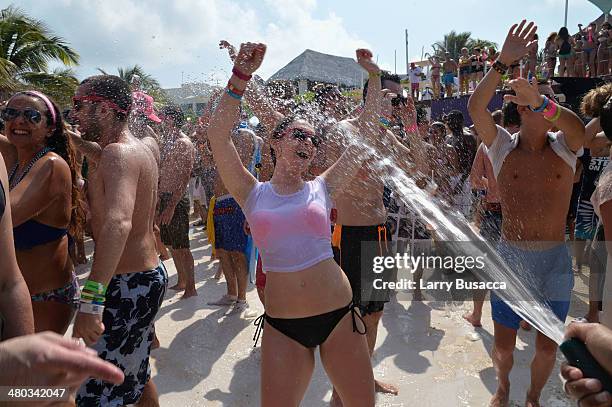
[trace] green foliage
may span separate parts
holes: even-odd
[[[143,68],[138,65],[133,65],[135,66],[123,68],[121,67],[117,68],[117,75],[128,83],[132,83],[134,76],[138,76],[140,79],[140,88],[154,98],[156,104],[164,105],[170,102],[170,100],[156,79],[151,75],[145,72]],[[108,73],[99,67],[98,70],[107,76]]]
[[[71,69],[57,69],[49,72],[49,62],[59,62],[68,68],[78,64],[79,56],[62,38],[53,34],[43,22],[30,17],[18,8],[12,5],[0,10],[0,92],[4,94],[21,89],[34,88],[52,96],[62,105],[68,104],[78,82]]]
[[[492,47],[497,48],[497,44],[488,40],[471,38],[471,32],[462,32],[458,33],[453,30],[446,34],[445,33],[443,40],[435,42],[432,46],[433,52],[433,56],[437,56],[443,59],[445,52],[449,52],[452,58],[456,60],[458,59],[462,48],[465,47],[471,51],[473,48],[478,47],[484,50],[492,46]]]

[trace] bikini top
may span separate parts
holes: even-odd
[[[67,234],[67,229],[63,228],[58,228],[43,224],[34,220],[30,220],[12,229],[13,231],[15,250],[28,250],[40,245],[42,245],[59,239]]]
[[[258,182],[251,191],[243,208],[255,245],[259,248],[265,271],[276,272],[294,272],[303,270],[320,262],[333,257],[331,246],[331,228],[330,213],[333,206],[324,179],[317,176],[314,180],[307,182],[300,191],[287,195],[280,195],[275,192],[270,182]]]
[[[14,244],[16,250],[28,250],[34,247],[48,243],[59,239],[67,234],[67,229],[63,228],[58,228],[43,224],[34,220],[28,220],[22,224],[13,228]],[[13,168],[9,177],[10,186],[13,188],[27,175],[35,163],[47,153],[51,149],[45,148],[38,152],[26,168],[22,175],[13,183],[13,178],[17,169],[17,163]]]
[[[497,179],[503,165],[504,161],[511,151],[517,147],[519,142],[519,133],[511,134],[504,128],[497,125],[497,135],[487,152],[492,164],[495,177]],[[583,154],[583,150],[582,146],[578,152],[573,152],[568,146],[563,133],[560,131],[556,133],[549,132],[549,143],[554,152],[570,167],[575,174],[576,168],[576,164],[577,158]]]

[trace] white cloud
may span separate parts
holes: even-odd
[[[318,0],[267,0],[260,4],[234,0],[180,0],[176,1],[158,0],[90,0],[43,3],[33,0],[25,0],[16,4],[30,14],[47,22],[51,29],[65,38],[81,55],[81,75],[90,75],[97,66],[113,71],[115,67],[141,64],[146,71],[157,73],[164,85],[168,77],[178,78],[182,70],[188,78],[196,78],[225,76],[218,71],[229,71],[228,57],[216,46],[221,38],[237,44],[246,41],[260,41],[268,44],[268,53],[259,74],[268,77],[306,49],[352,57],[356,48],[369,46],[366,42],[346,30],[343,20],[333,13],[323,17],[314,17]]]

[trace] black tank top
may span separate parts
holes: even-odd
[[[1,220],[5,211],[6,201],[4,188],[1,182],[0,183],[0,220]]]

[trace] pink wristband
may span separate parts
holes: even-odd
[[[544,118],[551,120],[556,114],[558,110],[558,105],[553,101],[549,99],[547,107],[544,110],[542,114],[543,114]]]

